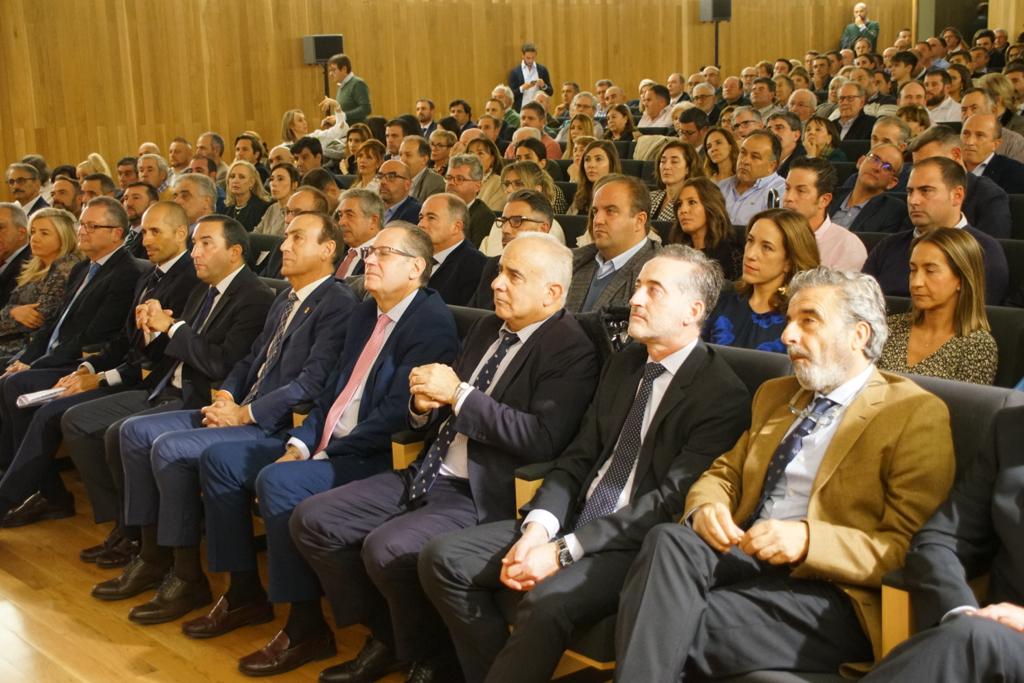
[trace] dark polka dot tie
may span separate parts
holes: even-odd
[[[576,522],[574,529],[578,529],[593,520],[610,514],[615,511],[616,504],[629,478],[639,453],[642,444],[641,433],[645,410],[652,394],[654,380],[666,371],[663,365],[656,363],[647,363],[644,368],[643,378],[631,409],[625,421],[609,466],[592,494],[587,500]]]
[[[288,296],[287,301],[269,344],[264,363],[259,368],[256,380],[241,405],[250,404],[259,394],[260,386],[263,380],[266,370],[276,362],[281,349],[287,321],[298,299],[296,294],[293,290]]]
[[[779,445],[773,455],[766,472],[765,479],[759,502],[753,513],[742,527],[747,528],[758,519],[769,497],[783,475],[787,466],[800,452],[803,446],[803,439],[813,431],[821,417],[837,403],[825,397],[818,397],[812,402],[809,412]]]
[[[427,493],[439,474],[440,467],[450,446],[458,432],[454,426],[454,415],[445,422],[427,453],[411,486],[410,501],[414,501]],[[475,389],[486,392],[492,381],[499,365],[511,347],[520,340],[517,334],[501,331],[501,340],[496,350],[481,369],[473,383]]]

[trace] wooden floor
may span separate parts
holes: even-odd
[[[273,623],[240,629],[219,638],[200,641],[182,636],[179,622],[155,626],[139,626],[127,621],[128,609],[149,599],[149,593],[124,602],[101,602],[88,595],[93,584],[115,576],[119,570],[104,570],[78,560],[78,550],[101,542],[110,527],[95,525],[77,473],[71,471],[62,473],[78,504],[78,514],[73,518],[13,529],[0,529],[0,683],[24,683],[156,681],[181,683],[253,681],[236,670],[238,658],[263,646],[284,623],[283,610]],[[337,631],[338,658],[309,664],[293,673],[268,679],[275,681],[315,681],[321,669],[353,657],[363,643],[366,631],[358,626]],[[225,589],[225,576],[213,576],[211,580],[214,597]],[[383,680],[389,683],[405,680],[396,673]],[[265,555],[260,564],[265,578]]]

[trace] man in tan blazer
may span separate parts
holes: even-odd
[[[867,275],[821,267],[798,275],[792,280],[787,327],[783,334],[796,376],[766,381],[753,399],[751,428],[689,489],[682,523],[657,526],[649,533],[621,593],[616,639],[617,659],[616,681],[676,681],[685,669],[722,677],[762,669],[835,673],[842,663],[872,661],[880,652],[880,585],[883,574],[901,565],[911,537],[947,495],[955,472],[952,441],[946,404],[904,377],[881,373],[873,367],[887,335],[884,302],[878,283]]]

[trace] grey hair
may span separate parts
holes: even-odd
[[[28,217],[25,211],[19,204],[12,202],[0,202],[0,210],[6,209],[9,213],[11,222],[17,227],[24,228],[28,228]]]
[[[466,154],[454,155],[449,161],[449,170],[456,167],[464,166],[469,168],[470,179],[476,181],[482,180],[484,174],[482,164],[476,154]]]
[[[571,102],[571,107],[574,108],[577,106],[577,102],[582,98],[589,98],[591,102],[592,106],[597,107],[597,100],[596,96],[592,93],[588,91],[583,91],[576,94],[573,98]]]
[[[543,140],[541,133],[538,129],[530,127],[521,127],[515,131],[512,138],[513,142],[518,142],[528,138],[539,140]]]
[[[896,126],[900,131],[901,144],[906,145],[911,137],[912,132],[908,124],[902,119],[896,116],[888,115],[878,117],[873,126],[877,126],[881,124]],[[945,128],[943,126],[936,126],[929,130]]]
[[[167,161],[161,156],[157,154],[148,153],[140,156],[137,161],[140,162],[144,160],[152,160],[156,162],[159,171],[166,174],[170,170]]]
[[[542,270],[549,283],[554,283],[560,285],[562,289],[562,304],[563,306],[571,283],[573,254],[571,249],[562,244],[558,239],[548,233],[532,231],[519,232],[513,241],[532,240],[536,242],[528,247],[529,258],[544,258],[544,266]]]
[[[758,123],[763,124],[763,120],[761,115],[759,111],[750,106],[740,106],[733,109],[733,114],[734,120],[736,115],[742,113],[747,112],[751,114]]]
[[[793,277],[788,286],[788,297],[790,301],[803,289],[817,287],[831,287],[837,292],[838,298],[842,303],[842,314],[850,328],[860,322],[866,323],[871,328],[871,334],[863,351],[866,358],[873,362],[879,358],[888,336],[888,330],[884,295],[877,281],[871,276],[860,272],[835,269],[823,266],[799,272]]]
[[[385,205],[383,201],[377,193],[371,190],[363,188],[352,188],[341,194],[339,202],[351,199],[358,201],[361,212],[368,216],[376,216],[378,219],[378,227],[383,227],[384,223]]]
[[[420,227],[407,221],[393,220],[386,225],[386,229],[398,229],[403,231],[402,248],[415,257],[423,260],[424,266],[420,279],[420,286],[425,287],[429,283],[433,266],[433,244],[428,234]]]
[[[866,92],[863,86],[855,80],[850,80],[844,84],[840,87],[845,87],[849,86],[855,88],[859,97],[863,98],[866,97]]]
[[[510,87],[502,83],[500,83],[492,89],[492,93],[496,91],[500,91],[504,97],[510,101],[514,101],[514,96],[512,91]]]
[[[666,258],[691,264],[693,268],[692,274],[683,285],[684,290],[692,293],[705,304],[703,315],[697,324],[702,325],[714,309],[725,280],[723,270],[718,262],[706,256],[703,252],[681,244],[669,244],[656,252],[655,258]]]
[[[198,195],[203,196],[211,200],[213,206],[216,206],[217,195],[216,188],[212,179],[206,175],[195,173],[176,176],[173,182],[173,188],[177,188],[180,183],[187,182],[192,183],[195,190]]]
[[[710,90],[713,95],[715,91],[714,86],[713,86],[705,82],[703,82],[694,86],[693,91],[694,94],[697,94],[697,90],[699,89],[703,92],[706,90]]]
[[[828,89],[830,92],[834,87],[838,92],[838,89],[852,82],[844,77],[837,76],[832,79],[829,84]]]

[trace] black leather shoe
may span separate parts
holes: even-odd
[[[41,493],[36,492],[15,509],[9,511],[0,522],[0,526],[7,528],[19,527],[47,520],[54,520],[75,516],[75,505],[73,496],[69,495],[65,498],[54,502],[48,501]]]
[[[400,670],[403,666],[395,657],[391,649],[381,641],[368,637],[362,648],[355,659],[328,668],[321,672],[319,678],[320,683],[370,683],[390,673]]]
[[[100,555],[117,544],[123,537],[119,528],[115,526],[102,543],[82,550],[79,556],[81,561],[89,563],[95,563]]]
[[[128,616],[129,620],[141,624],[158,624],[176,620],[194,610],[212,603],[212,596],[208,581],[205,576],[195,581],[186,581],[171,573],[160,586],[154,597],[148,602],[131,609]]]
[[[424,660],[413,664],[408,673],[406,679],[406,683],[432,683],[442,680],[439,673],[438,665],[433,660]]]
[[[166,574],[166,569],[152,566],[143,561],[140,557],[135,557],[128,565],[119,577],[97,584],[92,591],[92,596],[98,599],[111,601],[131,598],[147,590],[158,587]]]
[[[138,555],[140,548],[140,543],[136,540],[123,538],[113,546],[109,548],[97,557],[96,563],[99,568],[108,569],[123,567],[127,565],[134,557]]]
[[[182,624],[182,630],[185,635],[193,638],[202,639],[218,636],[229,632],[243,626],[266,623],[274,619],[273,605],[266,600],[242,605],[231,609],[224,595],[217,602],[206,615],[186,622]]]
[[[287,635],[282,629],[263,648],[240,659],[238,666],[240,672],[246,675],[258,677],[275,675],[293,670],[311,661],[326,659],[336,655],[336,644],[332,630],[326,629],[320,634],[302,642],[291,643]]]

